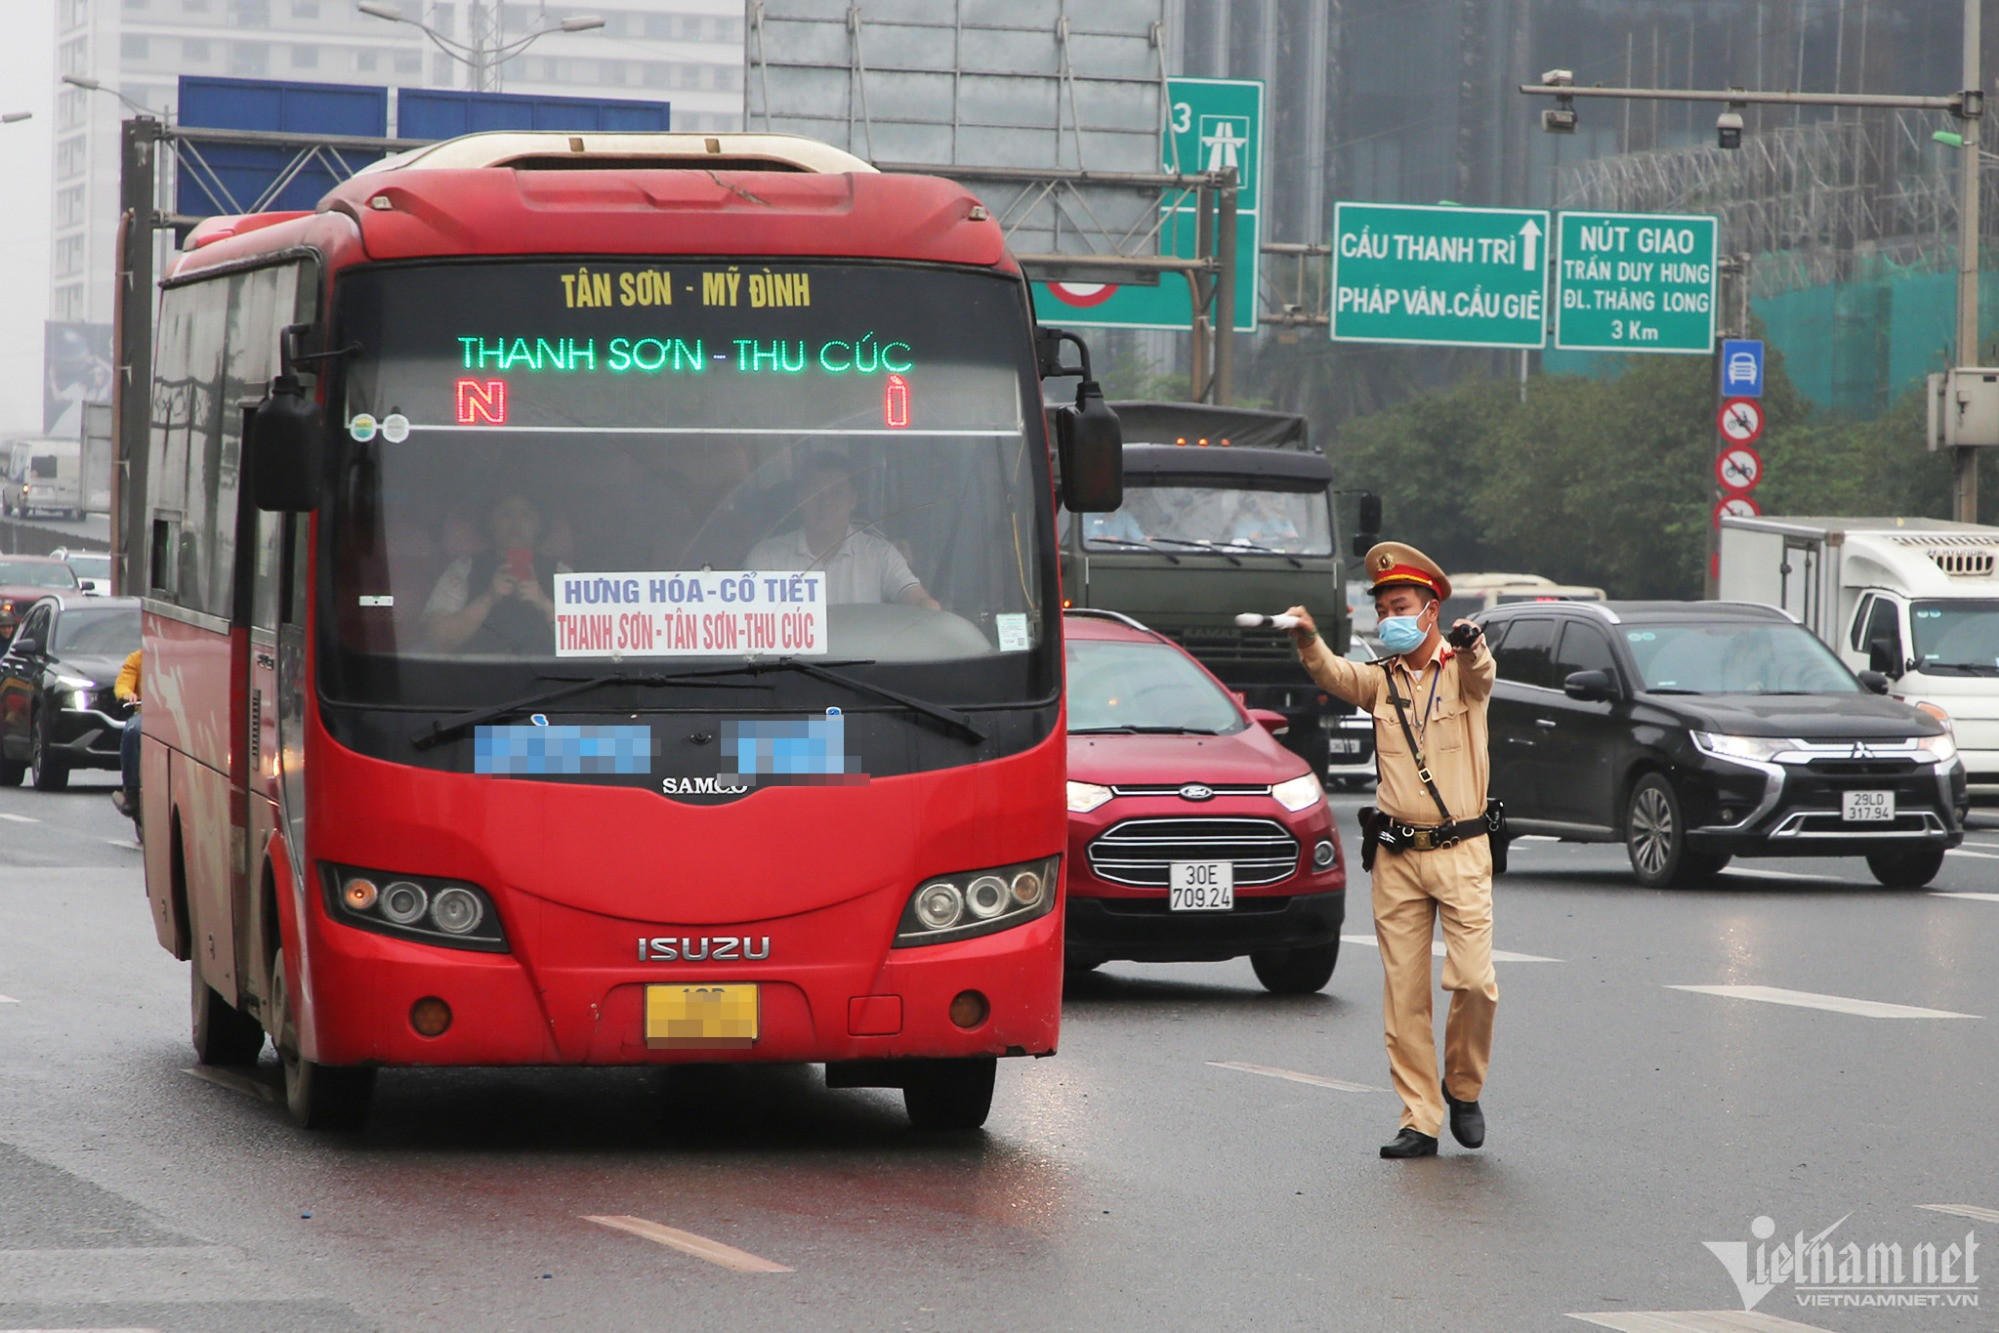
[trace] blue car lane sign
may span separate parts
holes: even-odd
[[[1727,339],[1723,341],[1721,371],[1723,396],[1761,398],[1764,386],[1764,342],[1753,339]]]

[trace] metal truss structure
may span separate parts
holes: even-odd
[[[1956,264],[1960,213],[1955,150],[1932,142],[1931,132],[1958,125],[1947,113],[1902,111],[1886,116],[1821,120],[1744,136],[1739,149],[1705,147],[1623,154],[1560,167],[1557,178],[1557,207],[1622,212],[1710,213],[1719,217],[1724,249],[1752,256],[1752,291],[1761,297],[1852,278],[1876,263],[1946,272]],[[1999,184],[1989,172],[1980,182],[1982,236],[1999,235]]]

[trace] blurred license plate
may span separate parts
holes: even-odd
[[[725,984],[717,985],[647,985],[645,996],[645,1041],[652,1048],[737,1048],[753,1046],[759,1035],[759,988],[753,984]]]
[[[1351,737],[1333,736],[1328,739],[1328,750],[1331,755],[1340,756],[1358,756],[1367,753],[1368,741],[1359,737]]]
[[[1892,821],[1895,817],[1895,796],[1893,791],[1850,791],[1842,793],[1842,820],[1848,822],[1865,822]]]
[[[1225,861],[1221,862],[1170,862],[1169,911],[1212,911],[1233,909],[1233,864]]]

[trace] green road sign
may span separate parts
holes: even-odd
[[[1190,173],[1236,167],[1239,181],[1236,273],[1235,330],[1252,333],[1257,325],[1260,239],[1259,212],[1263,140],[1263,84],[1258,80],[1168,79],[1169,129],[1162,142],[1162,169],[1167,172]],[[1085,283],[1034,283],[1036,309],[1043,318],[1063,326],[1191,329],[1192,299],[1186,276],[1168,272],[1153,286]],[[1196,216],[1191,195],[1181,204],[1163,204],[1159,254],[1188,257],[1195,254]]]
[[[1717,221],[1709,216],[1566,212],[1560,214],[1556,306],[1556,348],[1568,350],[1707,354],[1712,351],[1715,330]]]
[[[1331,335],[1336,340],[1522,348],[1540,348],[1545,342],[1546,267],[1549,215],[1546,211],[1339,202],[1335,207]]]

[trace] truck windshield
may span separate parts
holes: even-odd
[[[1247,724],[1229,697],[1178,648],[1160,643],[1071,639],[1067,645],[1069,731],[1073,734],[1124,732],[1226,734],[1242,731]]]
[[[1115,512],[1082,516],[1084,544],[1095,551],[1150,547],[1166,551],[1209,548],[1221,551],[1317,556],[1331,555],[1330,510],[1325,492],[1203,485],[1171,486],[1144,485],[1128,478],[1125,505]]]
[[[1999,675],[1999,600],[1950,600],[1915,601],[1911,604],[1910,618],[1917,669]]]
[[[1858,693],[1863,688],[1827,646],[1803,628],[1792,624],[1721,624],[1626,625],[1623,631],[1645,690],[1686,694],[1811,694]]]
[[[741,265],[720,261],[651,264],[524,262],[365,269],[343,279],[336,345],[359,345],[344,363],[341,453],[330,517],[325,693],[336,700],[464,709],[519,696],[547,675],[674,673],[783,656],[824,659],[924,696],[969,703],[1054,694],[1045,447],[1024,425],[1038,409],[1025,304],[1017,283],[984,275],[899,267],[794,263]],[[823,687],[801,677],[770,689],[795,695]],[[610,707],[631,702],[611,690],[588,695]]]

